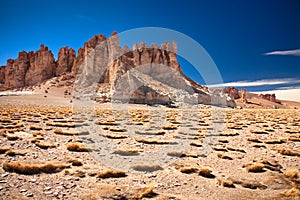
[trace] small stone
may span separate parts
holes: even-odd
[[[33,194],[32,193],[28,193],[27,192],[26,197],[33,197]]]
[[[177,186],[175,187],[180,186],[182,185],[179,183],[175,183],[174,186]]]
[[[53,187],[47,186],[49,187],[45,187],[44,190],[49,190]]]
[[[0,184],[3,183],[7,183],[7,181],[5,180],[0,180]]]
[[[44,194],[49,195],[53,193],[52,191],[48,191],[44,192]]]
[[[63,187],[64,186],[59,185],[61,186],[57,186],[56,189],[61,189],[62,191]]]
[[[37,181],[37,179],[31,179],[28,181],[33,183]]]
[[[3,188],[4,187],[0,187],[0,192]]]
[[[21,189],[20,192],[22,193],[28,191],[25,189]]]
[[[8,173],[5,173],[1,175],[1,177],[5,177],[8,176]]]

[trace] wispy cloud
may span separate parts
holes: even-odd
[[[265,53],[264,55],[289,55],[296,56],[300,56],[300,49],[296,49],[294,50],[277,51],[274,51]]]
[[[290,84],[295,84],[300,83],[300,79],[266,79],[266,80],[248,81],[243,81],[231,82],[219,84],[207,85],[209,87],[246,87],[262,86],[269,85],[273,85]]]

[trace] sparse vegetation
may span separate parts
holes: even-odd
[[[68,143],[67,146],[67,150],[71,151],[82,152],[87,152],[90,150],[81,143],[77,142],[71,142],[73,143]]]
[[[107,169],[105,170],[104,170],[100,172],[97,174],[97,178],[118,178],[125,177],[127,176],[125,172],[117,170],[111,169]]]
[[[29,164],[23,163],[16,161],[13,161],[9,162],[4,162],[3,165],[3,169],[6,171],[29,175],[33,174],[44,173],[54,173],[59,172],[66,168],[70,167],[70,165],[61,163],[56,163],[50,162],[42,164]]]

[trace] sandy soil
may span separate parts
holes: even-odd
[[[117,104],[98,104],[94,110],[82,110],[74,108],[70,95],[65,93],[66,88],[62,87],[57,89],[40,88],[34,95],[0,97],[0,176],[0,199],[196,199],[299,199],[300,179],[300,111],[296,109],[220,109],[197,106],[172,109],[160,106],[154,107],[135,105],[124,106]],[[299,105],[288,102],[284,102],[291,108]]]

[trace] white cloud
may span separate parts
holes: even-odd
[[[243,81],[231,82],[219,84],[207,85],[209,87],[245,87],[259,86],[270,85],[290,84],[293,84],[300,83],[300,80],[296,79],[266,79],[266,80],[248,81]]]
[[[292,88],[294,89],[290,89],[282,90],[283,89],[277,90],[267,91],[255,92],[255,93],[259,94],[263,93],[262,94],[270,93],[268,94],[275,94],[277,99],[284,100],[295,101],[300,102],[300,88]]]
[[[296,50],[292,50],[278,51],[268,52],[263,55],[289,55],[296,56],[300,56],[300,49],[294,49]]]

